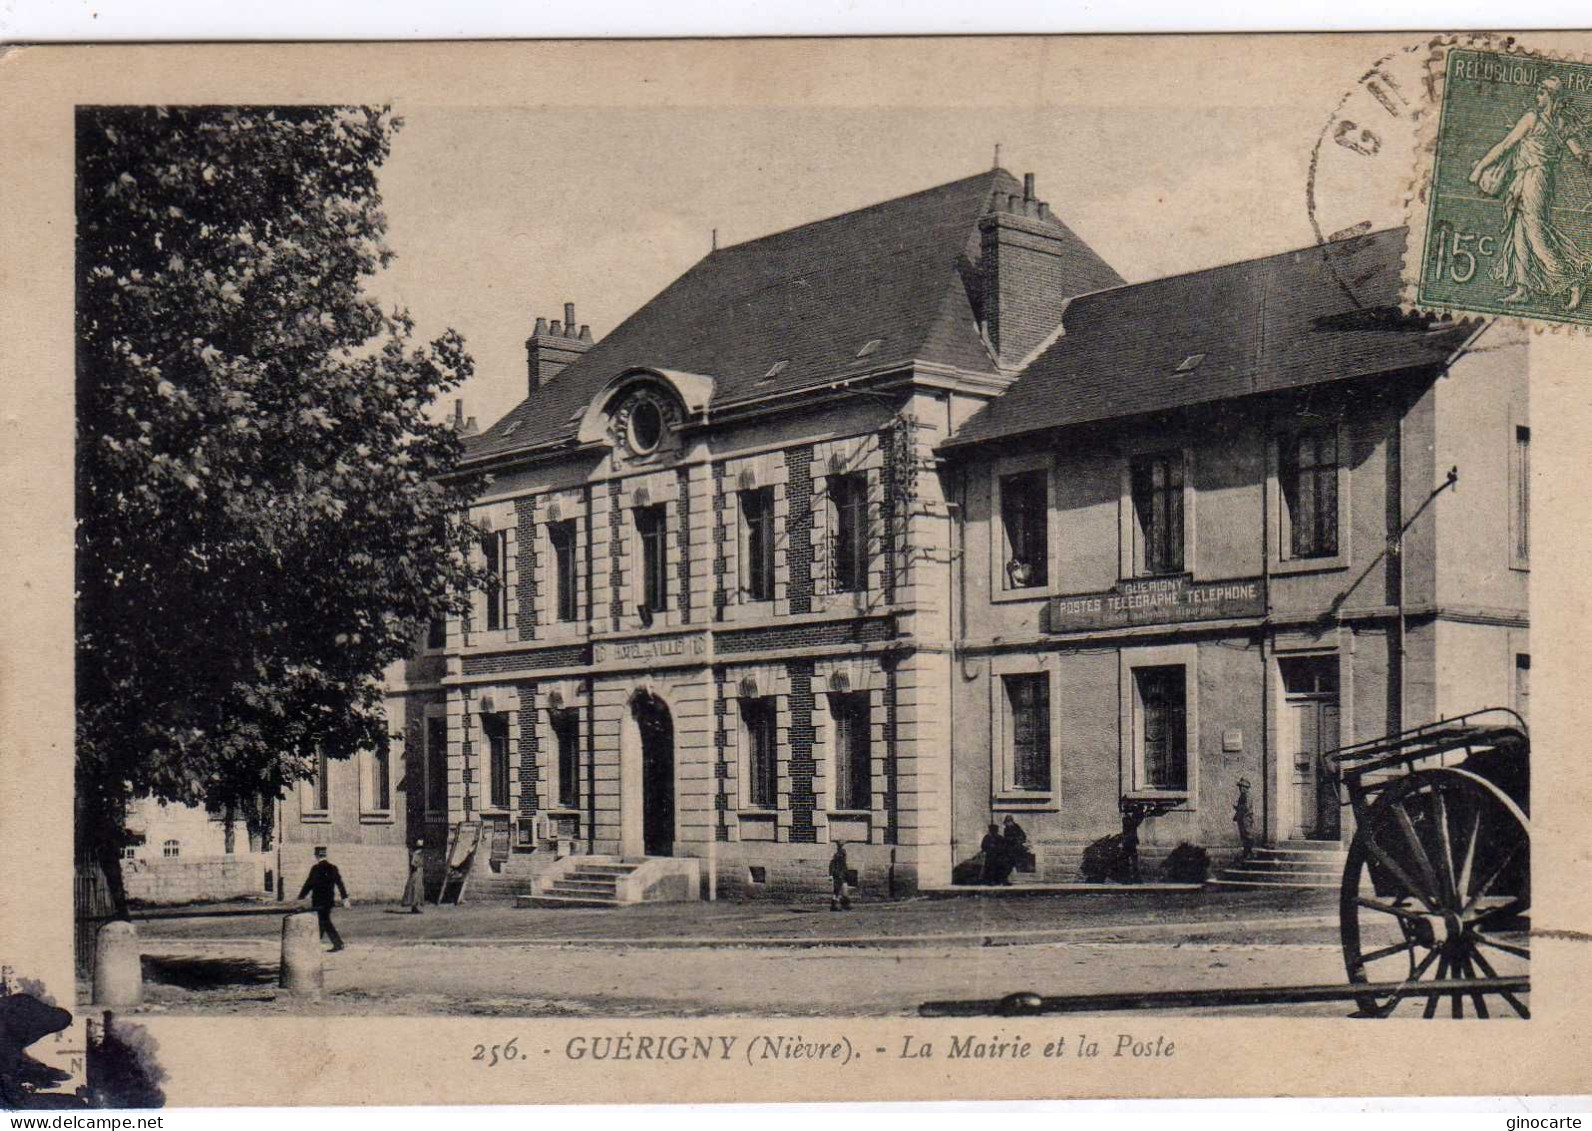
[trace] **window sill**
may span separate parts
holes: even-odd
[[[1512,571],[1525,573],[1529,573],[1531,568],[1529,561],[1516,559],[1510,562],[1509,567]]]
[[[318,812],[316,813],[301,813],[299,820],[301,824],[329,824],[333,821],[330,812]]]
[[[361,812],[359,820],[362,825],[393,824],[396,818],[391,810],[383,811]]]
[[[1181,802],[1182,808],[1177,811],[1195,811],[1194,796],[1190,790],[1160,790],[1139,788],[1125,792],[1124,797],[1131,801]]]
[[[991,590],[990,601],[997,603],[1020,602],[1034,602],[1047,600],[1052,594],[1051,585],[1047,584],[1030,586],[1019,589],[1011,589]]]
[[[830,818],[858,820],[872,820],[873,811],[867,808],[851,809],[840,809],[829,809],[824,812]]]
[[[1008,790],[996,794],[993,800],[992,808],[999,810],[1026,811],[1059,811],[1059,802],[1053,791],[1022,791]]]
[[[1329,572],[1346,570],[1349,565],[1347,554],[1341,553],[1337,555],[1311,558],[1273,559],[1268,563],[1270,571],[1273,575],[1291,575]]]
[[[778,810],[773,808],[758,808],[748,809],[744,808],[737,810],[737,815],[741,820],[756,821],[775,821],[778,816]]]

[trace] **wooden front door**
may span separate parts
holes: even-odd
[[[1297,838],[1337,840],[1341,832],[1338,778],[1321,758],[1340,744],[1339,688],[1337,656],[1284,659],[1280,660],[1284,699],[1279,725],[1282,756],[1292,764],[1293,813],[1291,835]]]

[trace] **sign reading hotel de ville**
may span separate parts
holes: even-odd
[[[1053,633],[1203,620],[1222,620],[1265,615],[1266,605],[1264,579],[1258,577],[1199,582],[1186,575],[1126,580],[1107,592],[1056,596],[1049,603],[1046,630]]]

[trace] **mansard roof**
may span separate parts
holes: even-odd
[[[1077,297],[1066,307],[1059,336],[1025,368],[1010,389],[977,411],[943,447],[957,449],[1068,426],[1099,422],[1345,379],[1443,365],[1477,328],[1475,323],[1434,322],[1399,314],[1399,284],[1406,232],[1398,228]]]
[[[475,461],[575,441],[580,420],[590,404],[616,376],[634,368],[683,371],[713,380],[712,409],[816,387],[846,375],[926,362],[973,373],[999,373],[977,325],[967,277],[979,254],[978,218],[989,211],[995,194],[1022,194],[1022,185],[1006,170],[995,169],[899,198],[714,251],[467,446],[467,460]],[[1048,218],[1062,233],[1064,259],[1084,286],[1113,286],[1121,278],[1059,220]]]

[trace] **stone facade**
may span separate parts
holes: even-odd
[[[1390,375],[1356,358],[1358,379],[1332,369],[1262,401],[1249,386],[1145,418],[1129,403],[1080,428],[1035,426],[991,442],[958,442],[1025,380],[1018,368],[1088,327],[1068,302],[1118,281],[1033,195],[1001,172],[971,180],[712,255],[603,342],[579,333],[548,376],[542,328],[533,336],[531,400],[470,443],[468,463],[493,475],[471,518],[496,541],[504,600],[447,624],[446,643],[389,673],[390,711],[401,722],[386,777],[367,759],[328,767],[329,788],[305,784],[285,807],[288,887],[312,844],[327,843],[360,891],[400,891],[406,844],[421,836],[436,855],[460,822],[479,822],[494,871],[564,853],[689,856],[703,861],[704,894],[748,899],[827,890],[832,846],[843,841],[864,894],[887,897],[949,882],[991,823],[1010,814],[1028,830],[1043,879],[1074,879],[1083,845],[1116,829],[1124,797],[1170,807],[1140,831],[1150,858],[1185,840],[1219,851],[1237,843],[1231,814],[1237,780],[1250,779],[1267,841],[1347,834],[1318,779],[1322,749],[1439,715],[1525,699],[1526,618],[1521,446],[1525,425],[1525,344],[1498,331],[1490,349]],[[924,264],[945,266],[948,289],[893,292],[891,217],[918,224],[930,201],[972,200]],[[1301,432],[1314,444],[1311,484],[1332,511],[1330,553],[1291,537]],[[1465,509],[1436,502],[1388,554],[1402,520],[1427,502],[1451,462],[1464,464]],[[789,294],[759,313],[723,319],[706,294],[753,311],[752,278]],[[829,285],[851,306],[791,315]],[[852,308],[884,292],[925,311]],[[849,256],[868,258],[869,283],[840,283]],[[1177,524],[1147,535],[1149,495]],[[831,247],[835,271],[815,270],[811,242]],[[557,395],[556,419],[537,407]]]

